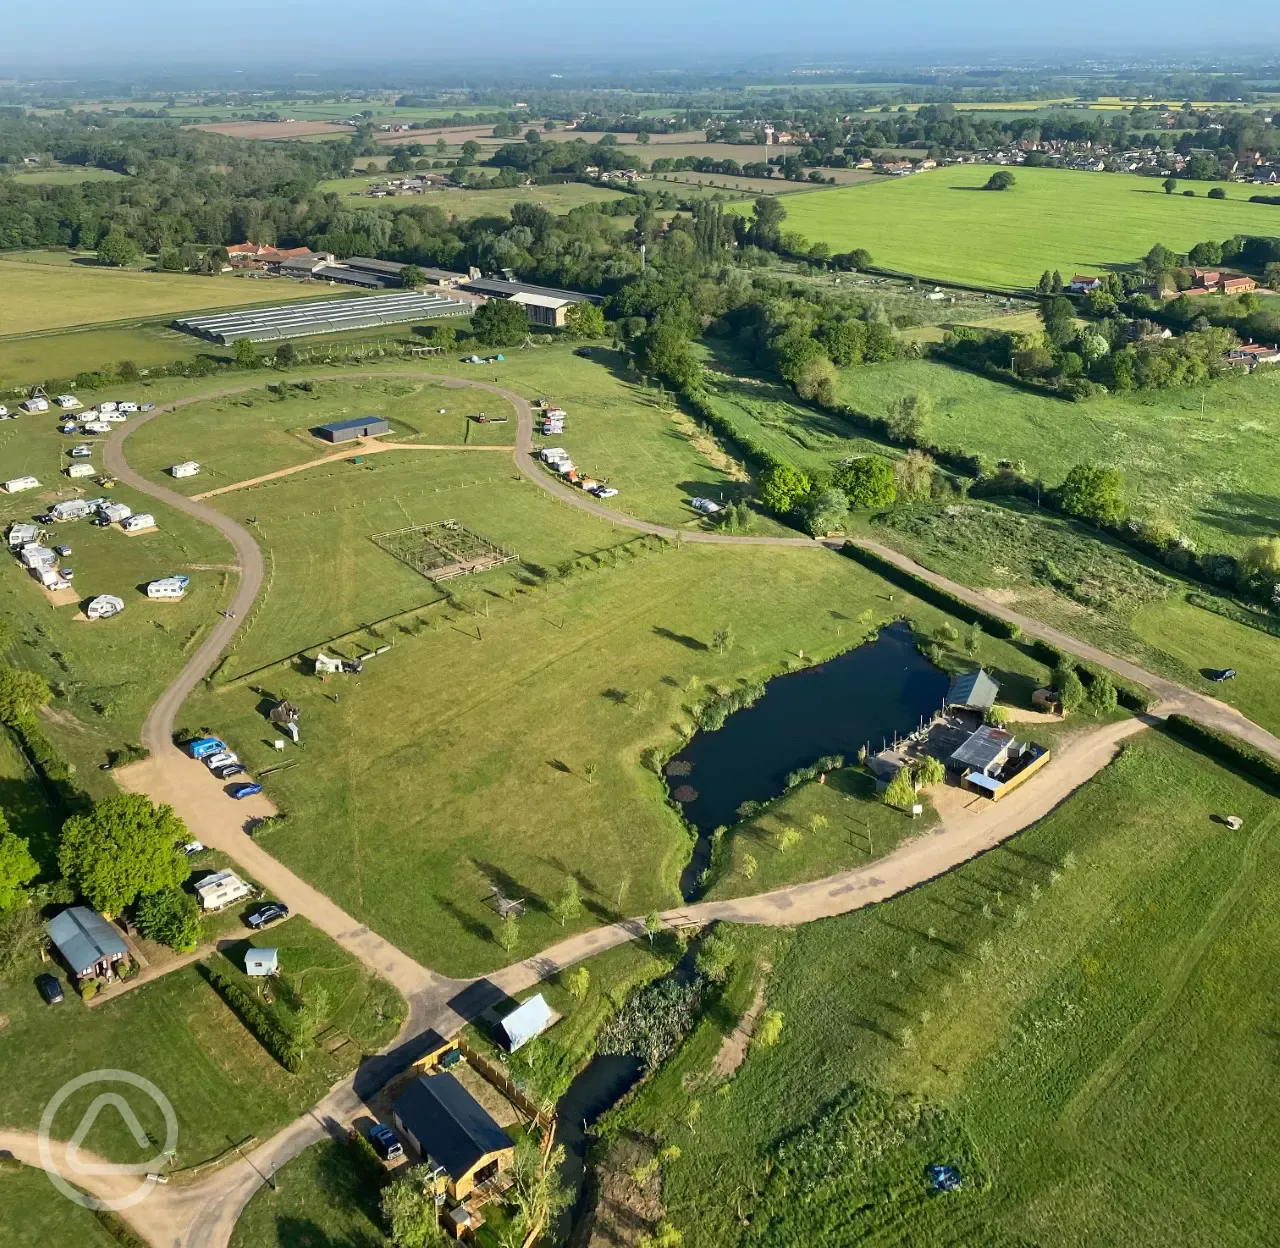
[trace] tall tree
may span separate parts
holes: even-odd
[[[107,914],[117,914],[143,893],[152,893],[181,884],[190,873],[188,861],[178,846],[189,839],[186,826],[169,805],[156,806],[143,794],[121,794],[98,801],[89,813],[73,816],[64,822],[58,860],[62,873],[95,908]]]

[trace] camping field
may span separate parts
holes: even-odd
[[[326,181],[318,184],[318,191],[342,194],[345,202],[359,207],[380,210],[396,210],[408,207],[438,207],[448,215],[466,219],[484,216],[507,216],[516,203],[530,203],[561,214],[581,205],[607,202],[622,198],[622,194],[605,188],[575,183],[554,184],[544,186],[473,190],[452,188],[435,191],[418,196],[396,196],[380,199],[350,197],[372,185],[386,181],[386,175],[371,177],[366,175]]]
[[[709,687],[726,688],[846,649],[875,622],[906,613],[931,632],[942,616],[898,591],[890,607],[884,584],[854,563],[823,551],[662,545],[566,510],[523,484],[494,482],[408,499],[400,522],[451,516],[486,536],[510,543],[527,563],[514,577],[507,568],[449,587],[456,597],[361,634],[329,650],[349,655],[390,644],[358,677],[318,681],[307,662],[256,666],[370,620],[439,598],[440,592],[368,541],[394,510],[398,481],[381,476],[384,502],[355,505],[348,488],[328,486],[334,510],[314,529],[292,510],[296,485],[274,485],[251,503],[271,559],[265,598],[211,692],[197,694],[182,710],[183,727],[216,729],[254,771],[271,756],[260,712],[263,696],[287,696],[301,707],[304,747],[293,766],[268,778],[268,793],[288,818],[263,841],[264,847],[393,942],[445,974],[476,973],[510,960],[497,943],[490,885],[529,902],[518,951],[526,954],[566,934],[548,912],[569,871],[577,876],[586,906],[580,925],[614,916],[621,887],[626,914],[675,902],[675,883],[691,843],[666,801],[664,785],[641,761],[650,746],[670,750]],[[736,643],[723,655],[709,648],[715,630],[728,626]]]
[[[734,1080],[719,1085],[707,1067],[687,1071],[680,1087],[659,1078],[620,1117],[680,1151],[664,1168],[665,1210],[691,1247],[817,1243],[1158,1245],[1199,1242],[1241,1246],[1268,1240],[1277,1212],[1277,1109],[1269,1012],[1280,940],[1272,879],[1280,862],[1280,833],[1272,799],[1256,786],[1161,736],[1146,734],[1129,745],[1118,761],[1018,839],[911,893],[844,918],[802,927],[774,961],[767,1004],[784,1015],[780,1044],[753,1050]],[[962,1187],[949,1195],[932,1191],[925,1168],[932,1163],[955,1167]],[[1245,828],[1233,834],[1218,820],[1223,811],[1242,815]],[[700,1088],[695,1118],[688,1088]]]
[[[95,264],[52,265],[23,263],[20,254],[0,257],[0,287],[5,293],[0,305],[0,336],[82,325],[134,321],[200,311],[315,297],[318,292],[299,283],[282,280],[250,280],[232,275],[214,278],[172,273],[157,273],[99,267]],[[325,291],[330,298],[338,292]]]
[[[1184,183],[1181,188],[1196,190],[1195,198],[1163,193],[1159,180],[1120,174],[1017,168],[1015,186],[1006,192],[982,192],[993,166],[954,166],[900,179],[888,178],[847,189],[840,188],[787,198],[786,226],[809,239],[828,243],[836,253],[866,247],[876,264],[932,278],[1006,288],[1032,287],[1045,269],[1088,273],[1134,262],[1158,242],[1182,252],[1201,240],[1222,240],[1236,234],[1273,234],[1280,230],[1280,212],[1273,206],[1247,203],[1249,189],[1228,183],[1226,201],[1207,200],[1208,183]]]

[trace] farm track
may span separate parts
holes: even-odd
[[[640,917],[582,933],[529,958],[472,981],[447,980],[414,961],[344,912],[257,846],[245,833],[242,820],[210,778],[203,793],[198,782],[207,772],[172,744],[176,717],[184,699],[211,670],[259,593],[264,571],[262,554],[248,530],[206,504],[151,481],[128,467],[122,447],[130,432],[156,417],[190,404],[260,388],[246,385],[178,400],[115,430],[103,448],[107,470],[136,489],[219,530],[236,550],[240,579],[231,607],[152,708],[141,737],[151,757],[118,773],[125,786],[168,802],[210,843],[214,843],[358,958],[400,988],[410,1004],[406,1023],[394,1045],[333,1088],[322,1102],[254,1150],[194,1185],[161,1187],[122,1216],[154,1248],[224,1248],[245,1205],[269,1174],[327,1135],[339,1136],[373,1093],[415,1059],[432,1029],[448,1036],[506,994],[517,993],[584,958],[645,935]],[[715,920],[789,926],[849,912],[919,885],[992,848],[1045,815],[1112,760],[1124,740],[1175,710],[1230,731],[1280,758],[1280,740],[1231,708],[993,602],[877,543],[858,543],[901,568],[1063,650],[1147,686],[1162,699],[1159,709],[1144,717],[1105,726],[1067,742],[1036,782],[964,819],[947,822],[868,867],[750,897],[675,907],[662,916],[670,926],[700,925]],[[495,384],[419,372],[387,371],[346,377],[410,377],[487,390],[510,401],[519,415],[514,462],[524,476],[543,492],[619,527],[695,544],[820,549],[824,545],[806,538],[758,537],[683,531],[618,514],[547,474],[533,459],[533,413],[526,399]],[[0,1132],[0,1144],[24,1161],[33,1157],[33,1134]]]

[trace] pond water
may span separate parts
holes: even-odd
[[[949,678],[917,651],[909,625],[901,621],[882,629],[876,640],[845,652],[830,661],[769,680],[765,694],[752,706],[731,714],[718,731],[697,733],[673,760],[680,772],[687,763],[688,774],[671,774],[670,763],[666,782],[677,799],[694,795],[680,803],[686,817],[700,833],[699,845],[681,883],[688,898],[707,859],[709,831],[738,821],[737,809],[745,800],[764,802],[783,793],[787,775],[826,755],[841,754],[852,761],[863,744],[876,753],[885,739],[912,731],[942,705]]]

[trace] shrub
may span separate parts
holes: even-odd
[[[202,968],[208,981],[259,1042],[291,1074],[301,1069],[303,1055],[301,1048],[293,1037],[261,1005],[258,1000],[240,985],[215,968],[206,965]]]
[[[138,903],[136,917],[139,928],[147,938],[170,947],[180,953],[188,953],[195,949],[199,942],[202,930],[200,910],[195,898],[176,885],[144,896]]]
[[[892,777],[882,795],[883,802],[902,810],[909,810],[915,802],[916,792],[909,770],[903,766]]]

